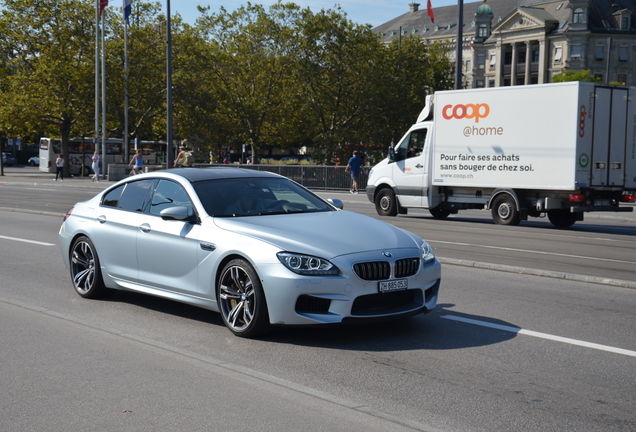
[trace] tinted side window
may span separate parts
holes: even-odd
[[[117,207],[119,200],[124,188],[124,184],[110,191],[103,197],[102,202],[102,206]]]
[[[180,184],[167,180],[160,180],[155,190],[152,200],[150,210],[150,214],[155,215],[159,215],[161,211],[169,207],[182,206],[192,210],[193,206],[187,193]]]
[[[148,199],[149,193],[155,181],[153,180],[144,180],[142,181],[138,181],[127,183],[125,186],[118,203],[117,208],[124,210],[131,211],[142,212]]]

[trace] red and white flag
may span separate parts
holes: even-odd
[[[102,14],[102,13],[105,7],[107,7],[108,3],[108,0],[100,0],[99,3],[99,12],[101,16]]]
[[[431,0],[427,0],[427,14],[431,19],[431,20],[434,25],[434,13],[432,9],[432,7]]]

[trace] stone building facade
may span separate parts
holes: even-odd
[[[636,55],[636,0],[562,0],[554,1],[526,0],[484,0],[484,2],[464,3],[462,49],[463,86],[467,88],[493,87],[547,83],[555,75],[567,70],[576,71],[589,70],[605,83],[612,82],[636,86],[636,76],[633,66]],[[384,43],[391,43],[397,39],[407,37],[420,37],[424,43],[441,42],[449,46],[449,56],[455,57],[457,30],[457,6],[433,7],[435,23],[431,21],[425,9],[420,10],[418,3],[411,3],[409,12],[375,28]]]

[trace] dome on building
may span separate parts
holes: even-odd
[[[483,0],[483,4],[478,7],[476,11],[475,16],[482,15],[488,15],[493,16],[493,13],[491,8],[488,4],[487,6],[486,0]]]

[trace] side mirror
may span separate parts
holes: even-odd
[[[175,220],[184,221],[192,218],[193,214],[192,209],[184,206],[177,206],[171,207],[165,209],[160,212],[160,217],[165,220]]]
[[[396,159],[395,151],[393,146],[391,145],[388,150],[388,155],[389,161],[394,162]]]
[[[326,200],[335,207],[341,210],[344,208],[344,205],[342,201],[338,199],[330,199]]]

